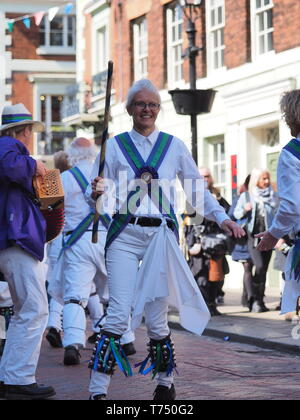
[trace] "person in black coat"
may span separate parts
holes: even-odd
[[[212,316],[221,315],[221,314],[217,309],[217,305],[216,301],[218,297],[223,297],[224,293],[222,289],[225,275],[229,273],[229,267],[224,253],[222,257],[220,279],[218,282],[215,278],[212,282],[210,277],[212,262],[212,257],[204,252],[201,248],[201,238],[203,238],[207,235],[223,233],[216,223],[204,219],[202,223],[198,225],[194,225],[188,232],[186,238],[190,256],[189,264],[195,279],[206,302]],[[213,179],[210,170],[207,168],[200,168],[200,172],[207,183],[207,187],[227,213],[230,208],[229,203],[221,196],[220,192],[213,184]]]

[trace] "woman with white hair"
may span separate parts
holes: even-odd
[[[116,136],[108,141],[105,161],[104,180],[98,177],[99,157],[92,172],[95,176],[90,193],[95,200],[104,193],[106,183],[108,179],[116,192],[116,211],[109,229],[106,244],[106,261],[110,299],[106,321],[99,336],[90,365],[92,372],[90,387],[91,400],[105,399],[116,362],[127,377],[132,375],[131,368],[121,351],[119,341],[126,328],[126,321],[133,307],[132,325],[135,329],[140,323],[144,312],[149,339],[149,356],[139,366],[141,375],[153,370],[153,377],[157,377],[158,383],[154,393],[154,400],[175,400],[175,388],[173,382],[173,372],[176,367],[174,349],[168,325],[168,305],[172,304],[178,308],[182,326],[200,335],[211,317],[177,242],[178,234],[178,224],[174,209],[174,192],[167,188],[178,177],[183,185],[186,179],[194,185],[190,190],[189,198],[198,212],[211,220],[215,221],[229,234],[239,237],[245,232],[228,218],[224,210],[204,187],[197,167],[184,143],[174,136],[158,131],[155,125],[161,106],[161,99],[157,90],[149,80],[144,79],[135,83],[129,91],[126,108],[133,121],[133,127],[131,131]],[[194,192],[196,200],[190,199]],[[103,198],[109,195],[109,190]]]
[[[241,194],[234,211],[234,216],[237,220],[248,216],[247,231],[248,229],[248,247],[255,269],[255,274],[253,277],[253,297],[251,296],[252,301],[249,303],[250,311],[252,306],[252,312],[267,312],[269,309],[265,306],[264,299],[265,295],[266,279],[268,269],[272,254],[272,250],[262,251],[257,249],[258,241],[255,235],[268,229],[272,224],[278,204],[278,198],[271,185],[270,174],[267,170],[252,169],[249,185],[249,194],[245,193]]]

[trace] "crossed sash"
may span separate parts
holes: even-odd
[[[63,246],[61,252],[61,254],[67,249],[72,247],[83,235],[88,229],[92,223],[94,219],[95,211],[91,210],[91,211],[80,223],[72,232],[69,236],[68,240],[65,242],[63,242]],[[86,191],[89,183],[83,174],[78,167],[72,167],[69,171],[74,177],[81,189],[84,195]],[[100,219],[105,228],[108,229],[111,219],[109,215],[105,214],[101,214]]]
[[[118,145],[130,166],[135,174],[135,179],[142,179],[145,183],[145,188],[137,187],[135,191],[130,191],[126,200],[119,211],[114,216],[108,231],[106,243],[106,250],[110,245],[126,227],[134,215],[134,211],[130,211],[129,207],[129,203],[133,201],[136,194],[138,194],[138,198],[136,201],[136,208],[138,208],[143,198],[148,194],[150,198],[159,210],[162,215],[172,220],[174,224],[177,240],[179,239],[179,235],[178,231],[179,227],[175,213],[170,201],[165,195],[161,187],[155,188],[151,188],[151,180],[159,180],[158,170],[162,163],[168,151],[174,137],[161,131],[146,163],[143,159],[133,142],[128,132],[126,132],[115,137]]]
[[[292,270],[294,273],[295,278],[298,282],[300,279],[300,238],[297,238],[295,244],[293,252],[292,263]],[[297,139],[293,139],[283,148],[293,154],[299,161],[300,159],[300,143]]]

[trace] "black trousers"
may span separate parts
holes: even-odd
[[[253,277],[253,291],[255,300],[259,302],[263,302],[265,293],[266,282],[266,278],[269,265],[272,255],[272,250],[266,251],[260,251],[256,249],[257,243],[256,245],[257,240],[249,234],[248,241],[248,247],[255,269],[255,273]]]

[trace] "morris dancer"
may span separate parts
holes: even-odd
[[[48,314],[48,304],[45,283],[44,269],[42,263],[44,252],[46,223],[39,209],[32,199],[34,195],[32,184],[33,176],[45,176],[45,167],[41,161],[37,161],[29,156],[28,146],[34,131],[43,131],[43,124],[33,120],[32,116],[22,104],[4,107],[2,117],[0,148],[0,269],[9,285],[15,313],[11,320],[7,335],[6,344],[0,367],[0,393],[10,400],[30,399],[43,399],[56,395],[52,387],[40,386],[36,384],[35,374],[38,361],[43,334],[46,326]]]
[[[85,308],[88,303],[93,286],[93,280],[97,283],[95,288],[100,289],[106,284],[107,276],[104,258],[104,248],[107,229],[110,219],[107,215],[102,215],[99,227],[99,239],[97,244],[92,244],[90,239],[91,235],[91,226],[94,216],[94,212],[85,201],[84,194],[89,183],[92,167],[97,153],[96,149],[87,138],[77,138],[70,145],[66,151],[72,168],[61,175],[65,194],[65,214],[64,243],[58,263],[54,268],[50,279],[48,291],[53,298],[64,304],[63,315],[63,328],[64,332],[63,345],[65,349],[64,358],[64,364],[68,366],[80,364],[80,351],[86,344],[86,323]]]
[[[92,372],[90,386],[91,400],[101,400],[106,398],[111,376],[117,363],[127,376],[132,375],[131,368],[120,347],[119,341],[126,328],[128,317],[133,307],[133,329],[139,325],[144,311],[150,341],[149,346],[149,354],[144,362],[140,364],[140,373],[145,374],[153,369],[153,376],[157,376],[158,382],[154,395],[155,400],[175,400],[175,390],[173,382],[173,371],[176,365],[174,351],[167,319],[168,307],[170,303],[178,308],[182,325],[186,328],[198,334],[202,333],[210,318],[209,312],[176,241],[178,237],[178,225],[174,211],[174,199],[171,197],[172,207],[164,195],[170,190],[163,191],[163,186],[148,198],[150,182],[159,178],[173,182],[178,175],[182,183],[186,180],[203,180],[187,148],[182,141],[175,137],[158,131],[154,125],[160,111],[161,101],[159,93],[149,80],[140,80],[129,90],[127,101],[127,111],[133,119],[133,128],[131,132],[122,134],[108,141],[105,162],[105,178],[115,185],[117,199],[117,211],[109,228],[106,244],[106,263],[108,275],[109,299],[107,318],[97,342],[90,365]],[[204,212],[205,217],[216,222],[229,234],[240,238],[245,232],[229,219],[224,210],[204,187],[200,190],[205,197]],[[86,193],[95,199],[104,192],[105,181],[97,176],[92,184],[92,190]],[[134,187],[128,197],[124,193],[133,179],[138,182],[138,188]],[[99,156],[92,173],[98,174]],[[203,214],[200,200],[196,205],[197,210]],[[135,195],[142,192],[142,196]],[[150,367],[146,367],[149,360]]]
[[[278,178],[278,193],[280,201],[279,208],[271,227],[268,231],[256,236],[262,239],[258,246],[259,251],[266,251],[275,247],[279,239],[289,234],[295,238],[295,245],[290,251],[286,262],[285,283],[281,310],[282,314],[290,312],[299,311],[300,283],[300,90],[292,90],[283,95],[280,103],[283,116],[294,138],[284,147],[281,153],[279,161],[277,174]]]

